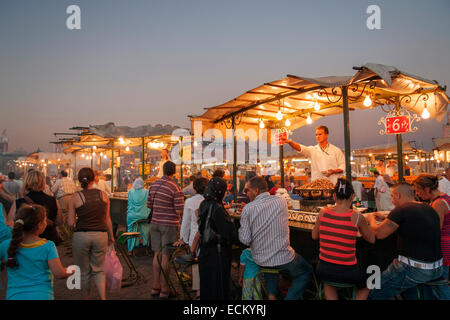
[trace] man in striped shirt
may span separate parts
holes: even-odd
[[[166,270],[169,260],[170,250],[166,248],[161,249],[168,244],[173,244],[178,238],[180,224],[180,220],[184,207],[184,194],[177,184],[173,180],[176,170],[176,165],[170,161],[166,161],[163,166],[163,177],[152,184],[150,188],[147,205],[152,211],[152,215],[150,227],[150,233],[152,249],[155,252],[153,262],[153,286],[152,295],[155,296],[159,294],[160,298],[168,298],[170,294],[167,282],[161,272],[158,259],[161,261],[161,267]]]
[[[300,255],[296,254],[290,245],[288,219],[288,210],[286,200],[280,197],[270,195],[268,192],[268,187],[264,178],[257,176],[252,178],[247,182],[245,190],[251,202],[244,207],[241,216],[241,226],[239,230],[239,238],[242,243],[246,245],[250,245],[253,259],[260,267],[266,268],[279,269],[293,280],[285,299],[288,300],[296,300],[300,299],[308,283],[312,273],[312,268]],[[265,273],[264,277],[270,300],[275,300],[278,292],[278,274]]]

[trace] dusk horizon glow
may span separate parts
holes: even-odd
[[[450,66],[448,62],[450,22],[448,18],[450,3],[444,0],[428,3],[409,1],[274,1],[165,1],[64,1],[48,0],[36,2],[2,0],[0,4],[0,70],[0,131],[7,130],[10,151],[21,149],[30,152],[37,150],[52,151],[55,132],[67,132],[70,127],[114,123],[119,126],[130,126],[167,124],[190,128],[189,115],[201,115],[205,108],[222,104],[261,84],[282,78],[289,74],[308,77],[355,74],[352,67],[371,62],[394,66],[403,71],[438,81],[442,86],[450,84]],[[381,136],[377,122],[384,114],[378,107],[372,110],[350,112],[351,144],[354,148],[395,142],[395,137]],[[342,114],[324,118],[295,131],[293,139],[304,144],[315,144],[313,127],[322,124],[330,127],[330,141],[343,149],[344,142]],[[429,119],[418,123],[418,132],[404,135],[404,142],[414,140],[422,148],[432,150],[432,138],[443,135],[442,123]],[[366,7],[376,3],[381,9],[382,30],[368,30],[366,26]],[[66,25],[66,7],[76,3],[81,9],[81,30],[67,30]]]

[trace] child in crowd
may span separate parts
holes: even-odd
[[[240,276],[239,283],[242,288],[242,300],[262,300],[262,294],[261,279],[257,275],[259,270],[259,266],[255,263],[252,257],[250,249],[244,249],[240,257]]]
[[[60,279],[66,278],[70,275],[62,265],[54,242],[40,238],[39,235],[43,233],[47,225],[46,214],[46,210],[43,206],[32,204],[34,205],[23,205],[17,213],[15,217],[15,221],[12,233],[12,239],[4,240],[0,245],[0,257],[2,261],[7,268],[7,274],[8,278],[6,296],[7,300],[54,300],[53,285],[53,276]]]

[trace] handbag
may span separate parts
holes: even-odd
[[[110,245],[106,254],[105,259],[104,269],[106,281],[106,290],[109,292],[116,292],[120,291],[121,286],[122,282],[123,268],[117,255],[113,245]]]

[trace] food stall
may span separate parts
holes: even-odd
[[[271,144],[277,142],[277,136],[306,125],[312,124],[314,120],[331,115],[343,113],[345,151],[345,177],[350,180],[352,171],[352,150],[350,142],[350,132],[349,111],[354,110],[365,110],[379,107],[387,114],[377,122],[384,127],[379,134],[391,134],[396,140],[396,153],[398,157],[399,180],[403,182],[404,160],[402,134],[417,131],[415,124],[422,119],[435,118],[439,121],[443,119],[449,99],[445,92],[445,88],[436,81],[427,79],[404,72],[394,67],[371,63],[353,68],[358,71],[352,76],[311,78],[289,75],[285,78],[260,85],[223,104],[208,108],[201,116],[190,116],[193,130],[201,126],[202,134],[214,130],[215,135],[233,139],[233,179],[236,184],[237,148],[236,138],[261,141]],[[318,202],[309,206],[311,211],[302,211],[306,205],[290,212],[291,243],[295,250],[311,260],[316,260],[318,256],[318,244],[312,241],[310,232],[317,216],[317,208],[329,201],[329,189],[322,190],[305,190],[312,198],[317,194],[318,199],[304,199]],[[358,245],[363,256],[360,261],[370,262],[385,267],[395,254],[395,238],[391,237],[372,246],[361,240]],[[280,184],[284,188],[285,166],[283,144],[278,144],[278,154],[271,152],[271,160],[279,160],[280,174]]]
[[[151,184],[155,179],[154,177],[147,177],[147,168],[146,164],[148,151],[149,149],[160,150],[164,148],[170,149],[172,145],[178,143],[178,138],[173,139],[172,133],[176,131],[179,127],[157,125],[153,126],[149,125],[132,128],[125,126],[115,126],[114,123],[108,123],[104,125],[92,125],[88,127],[73,127],[72,130],[77,130],[80,132],[75,137],[70,140],[62,140],[67,152],[72,152],[82,155],[82,159],[91,161],[91,167],[93,167],[94,156],[102,157],[110,159],[108,167],[111,173],[111,189],[114,193],[110,198],[111,202],[110,207],[111,219],[115,225],[126,225],[127,199],[128,195],[127,192],[118,192],[115,187],[117,183],[115,174],[121,166],[120,161],[120,155],[135,154],[135,148],[141,150],[141,162],[139,174],[146,181],[147,185]]]
[[[268,143],[275,142],[277,136],[267,131],[287,132],[306,125],[312,124],[314,120],[328,115],[343,114],[344,126],[346,174],[347,178],[351,178],[351,156],[349,110],[371,109],[376,106],[381,108],[388,114],[377,123],[386,127],[379,132],[385,134],[393,134],[397,141],[397,153],[402,160],[398,163],[400,175],[398,180],[403,180],[403,151],[402,133],[415,131],[414,123],[420,120],[417,114],[421,115],[423,119],[436,118],[439,122],[443,119],[449,99],[445,92],[445,88],[435,81],[412,75],[390,66],[369,63],[359,67],[353,67],[357,72],[354,76],[312,78],[289,75],[282,79],[265,83],[223,104],[209,108],[201,116],[190,116],[193,131],[201,124],[202,134],[213,130],[222,136],[233,141],[233,167],[237,161],[237,138],[262,141]],[[280,183],[284,188],[284,145],[279,145],[278,161],[280,162]],[[400,127],[409,131],[393,130],[391,120],[396,117],[407,121],[407,125]],[[277,156],[272,152],[271,158],[276,160]],[[234,167],[232,176],[236,177],[236,168]],[[248,129],[253,129],[256,134],[249,133]]]

